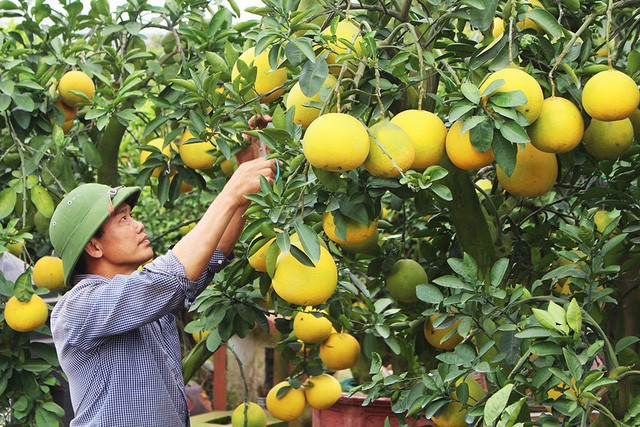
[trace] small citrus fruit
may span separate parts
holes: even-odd
[[[13,295],[7,302],[4,309],[4,314],[7,325],[16,331],[21,332],[26,332],[31,331],[41,326],[46,322],[48,315],[48,309],[46,304],[40,296],[33,294],[28,302],[21,302]]]
[[[350,218],[345,217],[346,239],[340,238],[336,233],[336,225],[334,221],[334,216],[332,212],[324,212],[322,218],[322,226],[328,238],[333,241],[340,244],[354,244],[361,243],[369,239],[377,230],[378,219],[375,219],[367,224],[361,223]]]
[[[625,119],[614,121],[601,121],[596,119],[592,119],[584,134],[583,139],[586,151],[597,160],[615,160],[624,154],[630,147],[633,141],[634,135],[633,126],[630,119],[624,118]]]
[[[52,291],[64,287],[64,276],[62,259],[57,257],[48,256],[44,256],[35,263],[33,271],[33,281],[36,287],[48,289]]]
[[[415,157],[410,169],[423,170],[430,166],[438,164],[444,155],[445,147],[445,140],[447,133],[446,127],[440,118],[431,112],[420,110],[404,110],[391,119],[391,123],[398,125],[409,135],[413,144],[415,152]]]
[[[504,21],[502,18],[496,17],[493,19],[492,32],[492,36],[495,40],[496,39],[500,38],[504,33],[505,27]]]
[[[584,122],[581,114],[578,108],[567,99],[559,97],[550,97],[543,101],[541,113],[538,119],[529,127],[528,132],[532,144],[537,148],[542,151],[550,153],[564,153],[572,150],[581,142],[584,131]]]
[[[587,114],[593,118],[603,121],[618,121],[629,117],[638,107],[640,100],[640,93],[637,85],[633,79],[624,73],[613,69],[609,69],[598,73],[591,77],[585,85],[582,94],[582,103]]]
[[[369,152],[370,144],[367,129],[360,121],[350,115],[341,113],[327,113],[313,121],[306,131],[302,143],[304,155],[311,165],[318,169],[335,172],[352,170],[363,164]]]
[[[485,152],[480,152],[473,147],[470,140],[470,132],[468,131],[461,133],[464,121],[458,119],[451,127],[446,137],[446,142],[445,146],[447,155],[452,163],[459,168],[465,170],[476,170],[488,165],[495,159],[491,147]]]
[[[427,274],[421,265],[417,262],[411,259],[401,259],[395,262],[386,278],[386,287],[393,298],[401,302],[410,303],[418,301],[416,294],[416,287],[420,284],[426,284],[428,280]]]
[[[232,427],[266,427],[267,423],[266,415],[263,409],[258,404],[251,402],[244,402],[236,407],[232,414],[231,421]],[[246,423],[245,420],[245,407],[246,409]]]
[[[534,21],[528,17],[525,17],[524,21],[519,22],[515,25],[521,30],[530,29],[534,30],[538,33],[542,33],[543,31],[541,27]],[[544,9],[542,3],[538,0],[526,0],[532,5],[527,7],[527,12],[533,8],[531,6],[540,8]]]
[[[13,242],[15,243],[11,243],[5,244],[5,246],[11,254],[17,257],[21,256],[23,252],[23,244],[19,242]]]
[[[316,376],[309,377],[305,385],[304,391],[307,402],[312,408],[319,410],[327,409],[337,402],[341,395],[342,389],[338,380],[334,377],[326,373]]]
[[[504,84],[491,94],[483,98],[483,102],[487,101],[490,95],[501,92],[522,91],[526,97],[527,101],[524,105],[515,107],[516,111],[521,112],[527,119],[531,123],[535,122],[541,113],[543,100],[544,99],[542,90],[538,82],[530,75],[524,71],[517,68],[505,68],[491,74],[480,87],[480,92],[483,93],[492,82],[499,80],[503,80]]]
[[[255,52],[255,48],[251,48],[241,54],[238,60],[243,62],[249,67],[254,66],[257,68],[257,72],[254,84],[254,91],[256,95],[265,95],[260,98],[260,103],[267,103],[278,99],[284,92],[284,88],[274,90],[286,82],[287,73],[285,68],[279,68],[273,71],[269,62],[269,49],[264,50],[256,57]],[[234,82],[240,74],[237,63],[237,61],[232,70],[231,78]]]
[[[321,359],[328,369],[335,370],[349,369],[357,363],[360,355],[360,346],[358,342],[352,335],[344,333],[332,333],[326,340],[322,342],[319,352]]]
[[[266,406],[271,415],[283,421],[293,421],[297,419],[303,414],[306,404],[306,398],[303,390],[291,387],[279,399],[277,398],[278,390],[286,386],[290,386],[289,381],[284,381],[275,385],[268,393],[266,399]]]
[[[435,329],[433,323],[441,314],[436,314],[429,317],[426,323],[423,331],[426,339],[433,347],[444,350],[451,350],[464,339],[456,332],[451,337],[444,341],[441,340],[452,330],[456,330],[460,322],[459,320],[455,321],[451,326],[441,329]]]
[[[332,329],[332,325],[330,321],[319,312],[315,312],[321,315],[317,318],[312,312],[312,307],[307,307],[304,311],[298,312],[295,317],[293,323],[293,330],[297,338],[303,342],[315,344],[323,342],[331,333]]]
[[[77,108],[75,107],[69,106],[64,103],[60,100],[54,102],[55,107],[56,107],[62,111],[65,115],[65,122],[72,121],[76,118],[77,114]]]
[[[72,91],[77,91],[82,93],[87,97],[89,101],[95,96],[95,86],[92,80],[88,75],[81,71],[69,71],[62,76],[58,85],[58,92],[63,103],[71,107],[74,107],[78,104],[86,102],[88,101],[81,96],[70,92]]]
[[[555,154],[542,152],[528,142],[523,150],[517,145],[517,155],[515,168],[510,177],[505,173],[499,165],[497,168],[497,174],[498,180],[505,190],[515,196],[526,197],[536,197],[545,194],[552,189],[557,179],[558,169],[557,159]]]

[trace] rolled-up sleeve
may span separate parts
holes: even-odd
[[[185,301],[185,307],[193,304],[196,298],[212,280],[214,275],[225,267],[235,259],[235,255],[232,253],[227,257],[220,250],[216,250],[213,255],[207,267],[203,273],[199,278],[192,282],[192,284],[186,292],[187,297]],[[184,267],[182,268],[183,274],[185,274]]]

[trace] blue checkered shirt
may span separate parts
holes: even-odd
[[[183,265],[170,250],[166,255],[159,257],[131,275],[119,275],[110,280],[98,275],[80,275],[74,277],[75,286],[58,301],[51,315],[51,328],[54,342],[61,366],[68,378],[75,417],[70,426],[138,427],[173,427],[189,425],[187,403],[182,374],[179,335],[173,312],[192,303],[196,297],[212,280],[213,275],[229,263],[232,258],[226,258],[222,252],[216,250],[204,274],[196,281],[188,280]]]

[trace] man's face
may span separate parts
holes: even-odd
[[[123,202],[105,222],[102,227],[103,232],[101,237],[94,237],[100,245],[103,260],[112,265],[116,273],[123,274],[128,274],[153,257],[153,251],[150,245],[149,239],[144,231],[145,227],[142,223],[135,220],[131,215],[131,207],[127,204]]]

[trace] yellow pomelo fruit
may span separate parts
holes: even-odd
[[[282,253],[278,258],[274,275],[272,279],[273,288],[280,297],[289,303],[306,306],[324,303],[334,292],[337,286],[337,268],[335,262],[328,250],[320,246],[320,258],[314,267],[307,266],[298,261],[291,253]],[[291,243],[303,250],[300,243]]]
[[[430,166],[438,164],[444,155],[445,147],[445,140],[447,133],[446,127],[440,118],[436,115],[430,112],[421,110],[405,110],[392,118],[391,123],[400,126],[410,137],[414,147],[415,155],[411,168],[412,169],[421,171]]]
[[[401,259],[395,262],[387,276],[385,282],[388,290],[392,297],[398,301],[406,303],[410,303],[418,301],[416,294],[416,287],[420,284],[426,284],[428,280],[427,274],[421,265],[417,262],[411,259]]]
[[[352,335],[344,333],[333,333],[321,344],[319,352],[321,359],[328,369],[335,370],[349,369],[357,363],[360,355],[360,346],[358,342]]]
[[[517,146],[517,150],[516,165],[510,177],[498,165],[497,170],[498,180],[505,190],[515,196],[526,197],[535,197],[543,195],[552,189],[556,181],[558,172],[558,166],[556,155],[552,153],[546,153],[539,150],[531,144],[526,144],[524,150]]]
[[[192,169],[207,170],[212,168],[217,160],[216,156],[212,155],[209,151],[216,149],[215,143],[215,139],[213,136],[207,141],[188,143],[185,142],[194,138],[193,134],[188,130],[185,130],[180,142],[179,151],[183,163],[188,167]]]
[[[171,143],[163,148],[164,138],[156,138],[146,143],[145,145],[153,146],[161,150],[164,160],[167,161],[172,158],[172,148],[177,152],[175,144]],[[142,166],[150,155],[151,151],[142,150],[140,154],[140,163]],[[162,166],[157,166],[152,173],[152,176],[158,178],[165,168]]]
[[[484,178],[477,181],[476,180],[476,185],[480,188],[487,193],[490,193],[493,187],[493,184],[491,180]]]
[[[492,34],[493,38],[496,39],[500,38],[504,33],[505,27],[504,21],[502,18],[496,17],[493,19]]]
[[[298,312],[295,317],[293,323],[293,330],[297,338],[303,342],[315,344],[323,342],[331,333],[333,328],[331,322],[318,311],[314,312],[320,314],[320,317],[316,317],[313,313],[314,311],[312,307],[307,307],[304,311]]]
[[[535,22],[529,18],[525,17],[524,21],[518,22],[516,25],[520,30],[531,29],[535,30],[538,33],[542,33],[543,31],[541,27]],[[534,7],[538,7],[544,9],[544,8],[539,0],[526,0],[532,5],[527,7],[527,12]]]
[[[596,119],[592,119],[584,134],[583,139],[586,151],[593,157],[598,160],[615,160],[624,154],[630,147],[633,141],[634,135],[633,126],[630,119],[624,118],[625,119],[614,121],[601,121]]]
[[[285,104],[287,110],[295,107],[294,115],[293,119],[294,123],[299,124],[304,128],[307,128],[313,121],[319,117],[320,113],[320,109],[312,106],[307,106],[308,103],[317,103],[322,104],[323,102],[320,96],[320,91],[311,97],[308,97],[303,93],[299,81],[291,89],[287,96]],[[332,75],[328,75],[323,85],[325,87],[334,88],[338,80]],[[325,111],[332,112],[336,111],[335,105],[332,109],[325,108]]]
[[[70,92],[73,91],[77,91],[82,93],[87,97],[89,101],[95,96],[95,86],[92,80],[88,75],[81,71],[71,71],[64,74],[61,78],[58,85],[58,92],[63,103],[71,107],[74,107],[78,104],[88,102],[85,98]]]
[[[220,167],[225,176],[230,177],[231,177],[237,168],[237,165],[233,161],[226,159],[220,163]]]
[[[370,146],[369,137],[366,126],[350,115],[341,113],[328,113],[314,120],[306,131],[302,143],[304,155],[311,165],[318,169],[335,172],[352,170],[363,164],[368,155]]]
[[[263,409],[258,404],[251,402],[244,402],[238,405],[232,414],[231,421],[232,427],[266,427],[267,423],[266,415]],[[246,411],[246,422],[245,419],[245,409]]]
[[[368,224],[364,224],[356,221],[350,218],[345,217],[346,235],[346,240],[339,237],[336,233],[336,227],[332,212],[324,212],[322,218],[322,226],[328,238],[333,241],[340,244],[354,244],[361,243],[367,240],[377,232],[378,219],[375,219]]]
[[[584,122],[581,114],[578,108],[567,99],[559,97],[551,97],[544,100],[540,116],[528,129],[528,134],[533,145],[540,150],[549,153],[564,153],[570,151],[576,147],[580,142],[584,133]]]
[[[269,62],[269,49],[263,50],[256,58],[255,53],[255,48],[250,48],[241,54],[238,60],[244,62],[248,67],[256,66],[257,72],[254,87],[255,95],[261,95],[266,94],[277,88],[285,83],[287,78],[287,73],[285,68],[279,68],[272,71]],[[282,88],[260,98],[260,103],[266,103],[271,102],[277,99],[284,93],[284,89]],[[231,80],[235,81],[239,74],[237,62],[232,69]]]
[[[485,397],[485,393],[482,387],[476,380],[469,377],[465,377],[464,382],[468,384],[469,396],[465,406],[458,400],[456,391],[453,391],[452,395],[451,395],[454,401],[447,404],[440,410],[438,411],[438,415],[433,417],[431,420],[437,427],[465,427],[469,425],[465,422],[466,408],[468,406],[473,406]],[[463,379],[461,378],[456,381],[456,387],[460,385]]]
[[[207,338],[210,333],[210,331],[198,331],[191,334],[195,342],[197,343]]]
[[[517,68],[505,68],[491,74],[480,87],[480,92],[484,93],[485,89],[493,82],[499,80],[504,80],[504,84],[493,93],[501,92],[522,91],[527,99],[527,103],[521,106],[515,107],[516,111],[521,112],[527,119],[531,123],[535,122],[541,113],[544,96],[541,88],[537,81],[530,75],[524,71]],[[484,97],[483,102],[487,101],[488,97]]]
[[[364,162],[365,167],[373,176],[382,177],[394,177],[408,170],[413,164],[415,157],[415,149],[410,136],[399,126],[386,120],[371,126],[370,147],[368,155]]]
[[[60,100],[54,102],[54,105],[63,112],[64,112],[65,116],[65,122],[72,121],[76,118],[77,114],[77,108],[75,107],[69,106],[64,103]]]
[[[468,131],[461,133],[464,121],[458,119],[451,127],[446,137],[445,147],[447,155],[452,163],[459,168],[465,170],[476,170],[488,165],[493,162],[494,158],[493,152],[491,148],[485,152],[480,152],[473,147],[470,140],[470,132]]]
[[[378,246],[379,236],[377,228],[372,235],[366,240],[360,243],[346,244],[340,244],[340,246],[345,252],[353,254],[357,254],[359,253],[363,254],[376,255],[380,253],[381,249],[379,245]]]
[[[590,116],[601,121],[618,121],[629,117],[638,107],[640,100],[640,93],[636,84],[633,79],[624,73],[613,69],[610,69],[596,74],[588,80],[584,87],[582,94],[582,103],[585,111]]]
[[[632,124],[634,131],[634,136],[637,141],[640,141],[640,109],[635,109],[629,117],[630,120]]]
[[[13,255],[17,257],[21,256],[23,252],[23,244],[19,242],[13,242],[15,243],[11,243],[5,244],[5,246],[9,252]]]
[[[329,65],[336,64],[342,64],[337,59],[338,54],[351,53],[358,58],[362,53],[362,39],[359,33],[359,28],[353,23],[347,20],[341,20],[337,25],[335,34],[336,38],[336,42],[328,41],[329,53],[326,61]],[[323,32],[323,35],[328,36],[332,36],[331,27],[327,27]],[[355,51],[352,51],[350,47],[339,39],[345,39],[354,46]],[[330,71],[338,73],[338,69],[335,67],[330,67]]]
[[[52,291],[64,287],[64,276],[62,259],[57,257],[48,256],[44,256],[35,263],[33,271],[33,281],[36,287],[48,289]]]
[[[73,126],[74,122],[74,120],[68,120],[70,121],[65,121],[63,125],[61,127],[65,135],[69,133],[71,130]]]
[[[266,259],[268,250],[271,245],[275,240],[275,238],[272,238],[261,247],[254,253],[248,257],[248,261],[251,266],[258,271],[265,272],[267,271],[266,263]]]
[[[268,393],[266,399],[266,406],[271,415],[283,421],[293,421],[297,419],[303,414],[306,404],[306,398],[303,390],[299,389],[289,388],[283,396],[279,400],[277,397],[278,390],[286,386],[290,385],[288,381],[284,381],[275,385]]]
[[[454,322],[451,326],[441,329],[435,329],[433,323],[441,314],[436,314],[429,317],[425,325],[423,332],[426,339],[433,347],[444,350],[451,350],[464,339],[456,332],[451,337],[444,341],[441,340],[452,330],[456,330],[460,322],[459,320]]]
[[[312,408],[319,410],[323,410],[328,408],[335,404],[340,397],[342,392],[341,386],[338,380],[334,377],[326,373],[316,376],[312,376],[307,379],[304,390],[307,402]]]
[[[596,226],[597,232],[603,233],[607,226],[615,219],[608,210],[601,209],[596,211],[594,215],[593,220]]]
[[[42,298],[37,295],[33,294],[28,302],[21,302],[13,295],[7,302],[4,309],[4,314],[7,325],[16,331],[21,332],[26,332],[31,331],[41,326],[46,322],[48,315],[48,308]]]

